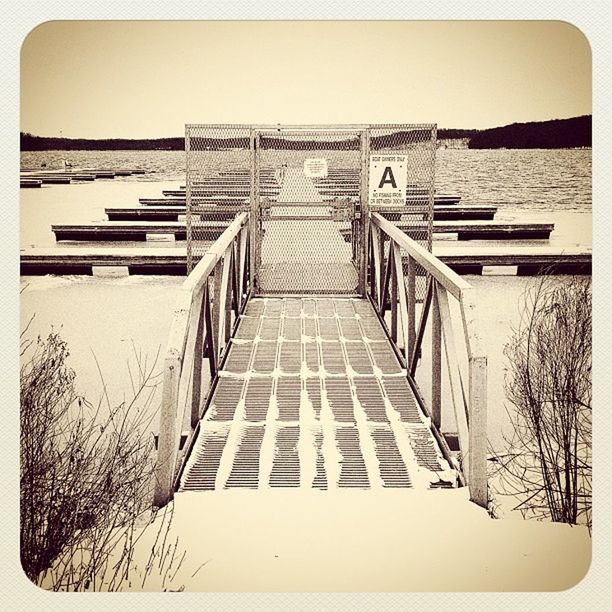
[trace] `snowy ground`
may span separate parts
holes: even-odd
[[[222,491],[210,493],[179,493],[176,498],[169,543],[179,538],[178,549],[188,551],[176,576],[164,587],[192,591],[553,591],[567,589],[578,583],[588,571],[591,555],[591,540],[586,529],[550,523],[491,520],[485,511],[468,501],[465,488],[441,491],[389,490],[371,491],[254,491]],[[147,557],[156,531],[154,523],[142,542],[136,560]],[[145,590],[159,590],[162,580],[152,576]]]
[[[576,584],[588,569],[592,543],[585,529],[528,521],[492,521],[484,511],[467,501],[465,489],[450,491],[351,491],[347,492],[287,491],[258,492],[224,491],[202,494],[181,493],[176,502],[173,537],[177,536],[189,553],[173,584],[191,590],[249,591],[336,590],[356,591],[465,590],[560,590]],[[112,404],[131,396],[132,386],[127,363],[133,371],[136,350],[150,364],[157,362],[160,371],[177,289],[183,279],[176,277],[95,278],[79,277],[21,277],[21,328],[25,327],[34,314],[29,336],[46,336],[53,325],[70,345],[70,364],[77,372],[77,388],[95,401],[102,392],[101,370]],[[136,206],[138,196],[157,197],[163,188],[176,185],[159,183],[109,184],[55,187],[22,199],[22,247],[52,245],[51,223],[87,221],[102,218],[104,205]],[[466,277],[476,288],[479,312],[488,358],[488,437],[498,447],[506,418],[505,411],[503,346],[508,340],[511,326],[518,324],[520,296],[533,280],[525,277]],[[590,216],[579,213],[545,214],[546,219],[557,223],[560,244],[590,244]],[[420,378],[427,380],[425,363]],[[453,419],[447,409],[444,419]]]

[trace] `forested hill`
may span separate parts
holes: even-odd
[[[55,150],[184,150],[184,137],[179,137],[152,139],[77,139],[53,137],[42,137],[20,132],[20,145],[22,151]]]
[[[520,149],[539,148],[552,149],[559,148],[592,147],[592,115],[588,115],[569,119],[553,120],[541,122],[519,123],[478,131],[471,136],[469,142],[469,148],[476,149],[507,148]]]
[[[574,118],[539,122],[519,123],[484,130],[460,129],[446,129],[442,128],[438,130],[438,139],[467,139],[469,148],[476,149],[514,148],[559,148],[592,147],[592,117],[588,115]],[[21,151],[54,150],[184,150],[184,138],[180,137],[153,139],[75,139],[51,137],[43,137],[21,132],[20,137]]]

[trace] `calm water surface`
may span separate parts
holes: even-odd
[[[538,210],[591,211],[591,149],[550,150],[494,150],[442,149],[437,151],[436,166],[436,188],[441,192],[450,192],[460,194],[464,201],[495,203],[502,207],[517,209]],[[45,151],[41,152],[22,152],[21,157],[22,167],[40,167],[41,163],[46,163],[48,168],[62,168],[64,159],[79,167],[113,168],[144,168],[155,174],[139,175],[120,180],[141,182],[171,180],[180,180],[185,175],[185,153],[181,151]]]

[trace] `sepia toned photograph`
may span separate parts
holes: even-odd
[[[35,27],[22,42],[20,65],[20,335],[19,542],[22,570],[33,584],[47,591],[74,592],[547,592],[571,589],[588,574],[592,549],[592,350],[592,61],[589,40],[567,21],[50,21]]]

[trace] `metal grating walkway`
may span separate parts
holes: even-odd
[[[302,487],[323,489],[338,488],[408,487],[429,488],[455,485],[456,474],[443,457],[397,359],[369,302],[361,299],[334,298],[256,298],[251,300],[241,321],[198,436],[180,480],[180,490],[208,490],[234,488]]]

